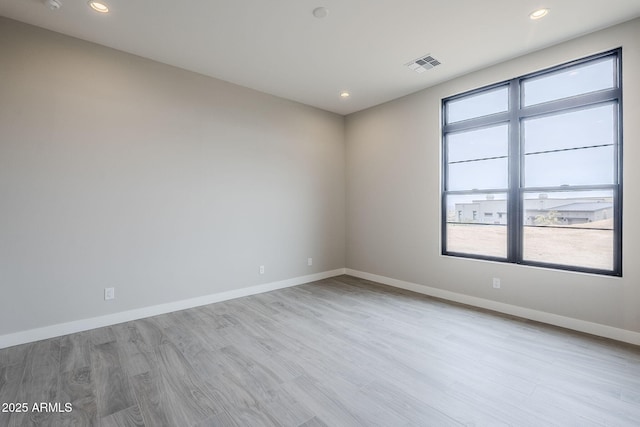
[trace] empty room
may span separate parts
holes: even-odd
[[[291,426],[640,426],[640,194],[640,0],[461,0],[457,1],[263,0],[169,2],[165,0],[3,0],[0,4],[0,426]]]

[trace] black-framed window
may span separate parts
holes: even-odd
[[[622,275],[622,128],[621,48],[447,98],[442,101],[442,254],[475,258],[618,276]]]

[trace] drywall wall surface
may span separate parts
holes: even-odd
[[[345,251],[344,118],[330,113],[0,17],[0,335],[293,278],[344,267]],[[103,300],[104,287],[115,287],[115,300]]]
[[[640,242],[640,167],[640,78],[640,19],[629,22],[550,47],[458,78],[397,100],[346,117],[347,162],[347,268],[368,273],[540,311],[638,332],[640,328]],[[621,46],[623,50],[624,141],[623,278],[617,278],[442,256],[440,244],[440,172],[441,168],[440,111],[442,98]],[[502,287],[498,290],[492,288],[492,277],[501,278]]]

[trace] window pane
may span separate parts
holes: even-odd
[[[614,253],[613,206],[613,191],[591,191],[587,192],[524,193],[524,209],[523,260],[532,261],[586,268],[613,270]]]
[[[502,158],[498,159],[483,160],[449,164],[449,168],[448,191],[485,189],[500,189],[507,188],[507,180],[508,162],[507,158]]]
[[[579,110],[524,120],[522,126],[524,134],[524,169],[525,187],[541,186],[611,184],[615,182],[614,170],[615,112],[613,103]]]
[[[547,151],[574,148],[587,147],[613,144],[615,140],[615,112],[613,104],[607,104],[576,111],[523,120],[524,140],[524,150],[525,154]]]
[[[507,188],[508,160],[508,124],[497,126],[450,134],[446,138],[448,161],[448,190],[493,189]]]
[[[452,252],[506,258],[507,254],[507,234],[506,230],[507,218],[506,212],[507,206],[507,200],[505,192],[497,194],[454,195],[447,196],[446,200],[447,206],[447,230],[446,250]]]
[[[609,57],[598,61],[576,66],[554,73],[525,80],[522,85],[523,89],[523,105],[528,106],[578,95],[615,87],[615,67],[614,58]]]
[[[453,162],[482,159],[497,157],[506,157],[508,154],[508,125],[505,124],[476,130],[447,134],[448,161]]]
[[[507,111],[508,109],[508,87],[504,86],[492,90],[450,101],[446,105],[446,123],[452,123],[469,119]]]
[[[613,146],[602,147],[553,152],[549,153],[525,155],[524,169],[525,173],[525,187],[559,186],[564,185],[586,185],[609,184],[614,183],[614,151]]]

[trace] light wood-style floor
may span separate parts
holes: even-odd
[[[342,276],[314,283],[29,344],[0,350],[0,402],[46,402],[73,403],[72,413],[0,413],[0,426],[44,425],[63,426],[350,426],[640,426],[640,348],[437,300],[347,276]]]

